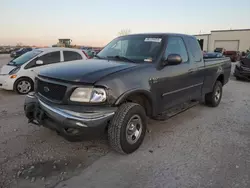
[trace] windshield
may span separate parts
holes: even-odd
[[[141,35],[143,36],[125,36],[117,38],[110,42],[103,50],[98,53],[98,57],[101,58],[116,58],[122,60],[130,60],[137,63],[142,62],[152,62],[158,57],[162,47],[163,42],[161,37],[155,36]],[[118,57],[123,57],[121,58]]]
[[[20,66],[28,61],[32,59],[39,54],[43,52],[39,50],[33,50],[31,51],[26,53],[15,59],[11,60],[8,64],[9,65]]]

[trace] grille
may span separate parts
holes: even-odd
[[[65,86],[52,83],[46,82],[41,80],[37,80],[37,92],[41,94],[43,96],[49,99],[53,100],[62,101],[64,96],[67,89],[67,87]]]

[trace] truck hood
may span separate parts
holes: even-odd
[[[39,76],[47,77],[49,78],[67,81],[74,82],[90,83],[94,83],[101,79],[102,78],[113,73],[123,70],[137,66],[137,64],[124,62],[107,60],[101,59],[91,59],[83,61],[84,60],[82,60],[63,63],[53,65],[43,69],[40,71]]]
[[[2,67],[0,71],[0,75],[5,75],[9,74],[10,71],[16,68],[16,66],[6,65],[2,66]]]

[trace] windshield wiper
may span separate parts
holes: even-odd
[[[122,56],[121,56],[115,55],[117,56],[106,56],[109,58],[113,58],[121,60],[128,61],[133,63],[137,63],[136,62],[126,57]]]

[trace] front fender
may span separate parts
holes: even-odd
[[[115,102],[115,105],[119,105],[125,101],[126,101],[127,98],[132,95],[141,94],[147,97],[147,99],[151,102],[149,103],[153,104],[153,98],[151,92],[147,90],[139,88],[135,88],[137,89],[132,89],[128,91],[127,91],[120,96],[118,98]]]

